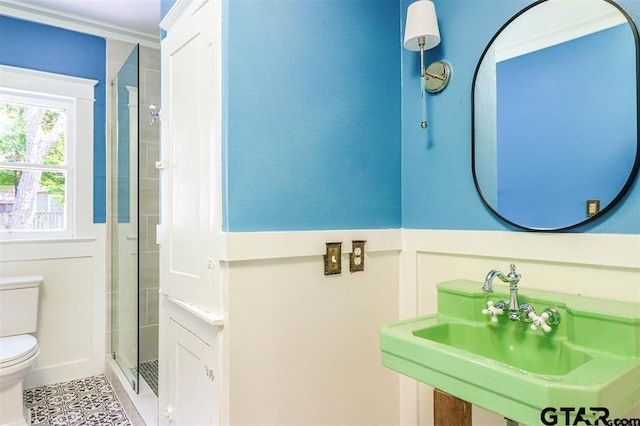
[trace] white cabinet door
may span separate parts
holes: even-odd
[[[215,381],[217,372],[213,364],[214,354],[211,346],[196,336],[173,319],[169,319],[168,324],[169,329],[167,345],[168,355],[167,359],[168,365],[169,385],[167,391],[167,404],[161,411],[162,424],[166,425],[187,426],[205,426],[218,424],[218,408]]]
[[[161,175],[160,283],[162,290],[174,297],[208,311],[213,310],[216,273],[213,249],[220,227],[219,127],[220,117],[219,97],[220,41],[214,30],[219,31],[220,21],[219,2],[209,0],[194,11],[183,13],[170,29],[162,43],[161,57],[162,77],[162,144],[161,149],[164,168]]]

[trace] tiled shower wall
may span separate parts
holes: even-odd
[[[159,260],[159,248],[156,242],[156,227],[159,222],[159,172],[154,165],[159,158],[160,123],[150,124],[149,106],[154,103],[159,109],[160,93],[160,51],[141,46],[140,53],[139,86],[139,195],[139,262],[140,292],[139,296],[140,346],[140,362],[158,360]]]
[[[159,251],[156,242],[156,226],[159,221],[159,175],[154,163],[159,159],[159,123],[150,125],[149,105],[153,104],[159,107],[160,93],[160,50],[140,46],[139,88],[139,233],[140,291],[139,295],[140,329],[140,362],[158,359],[158,325]],[[107,40],[107,81],[112,81],[133,48],[133,44],[117,41]],[[106,346],[111,353],[111,272],[108,266],[107,271],[107,325]],[[109,161],[113,158],[113,133],[115,129],[111,122],[113,112],[108,108],[108,135],[109,147],[108,151]],[[110,182],[108,198],[110,200],[115,183],[112,175]],[[111,247],[107,247],[107,265],[111,264]],[[108,220],[113,221],[113,217],[109,216]],[[112,239],[108,237],[108,245]]]

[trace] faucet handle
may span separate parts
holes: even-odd
[[[495,306],[493,301],[487,301],[487,309],[482,309],[482,314],[485,315],[491,316],[491,321],[497,324],[498,320],[497,315],[504,315],[504,306],[505,308],[504,302],[500,301]]]
[[[540,327],[545,333],[549,333],[552,329],[551,325],[556,325],[560,323],[560,315],[558,311],[554,308],[546,308],[539,317],[534,311],[529,312],[528,316],[532,321],[531,329],[535,331]]]
[[[552,328],[547,323],[548,315],[545,311],[539,316],[534,312],[530,312],[529,317],[532,321],[531,329],[535,331],[540,327],[546,333],[550,332]]]

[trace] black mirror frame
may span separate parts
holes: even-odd
[[[637,144],[635,160],[627,181],[613,200],[595,215],[575,224],[559,228],[536,228],[524,226],[511,221],[500,214],[485,197],[481,189],[476,175],[475,132],[475,91],[476,81],[481,64],[494,41],[508,25],[525,12],[534,7],[550,0],[539,0],[524,8],[509,19],[494,35],[488,43],[478,61],[474,74],[471,89],[471,159],[472,173],[475,187],[484,204],[496,217],[509,224],[526,231],[545,232],[567,231],[584,225],[600,218],[605,215],[624,198],[633,184],[640,169],[640,39],[635,23],[627,12],[620,6],[612,0],[603,0],[618,9],[628,22],[635,40],[636,54],[636,130]]]

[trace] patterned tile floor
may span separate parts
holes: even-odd
[[[158,396],[158,360],[154,360],[141,363],[139,367],[140,374],[144,379],[156,396]]]
[[[31,410],[31,424],[41,426],[132,426],[125,411],[105,375],[100,375],[29,389],[24,392],[24,400],[26,407]]]

